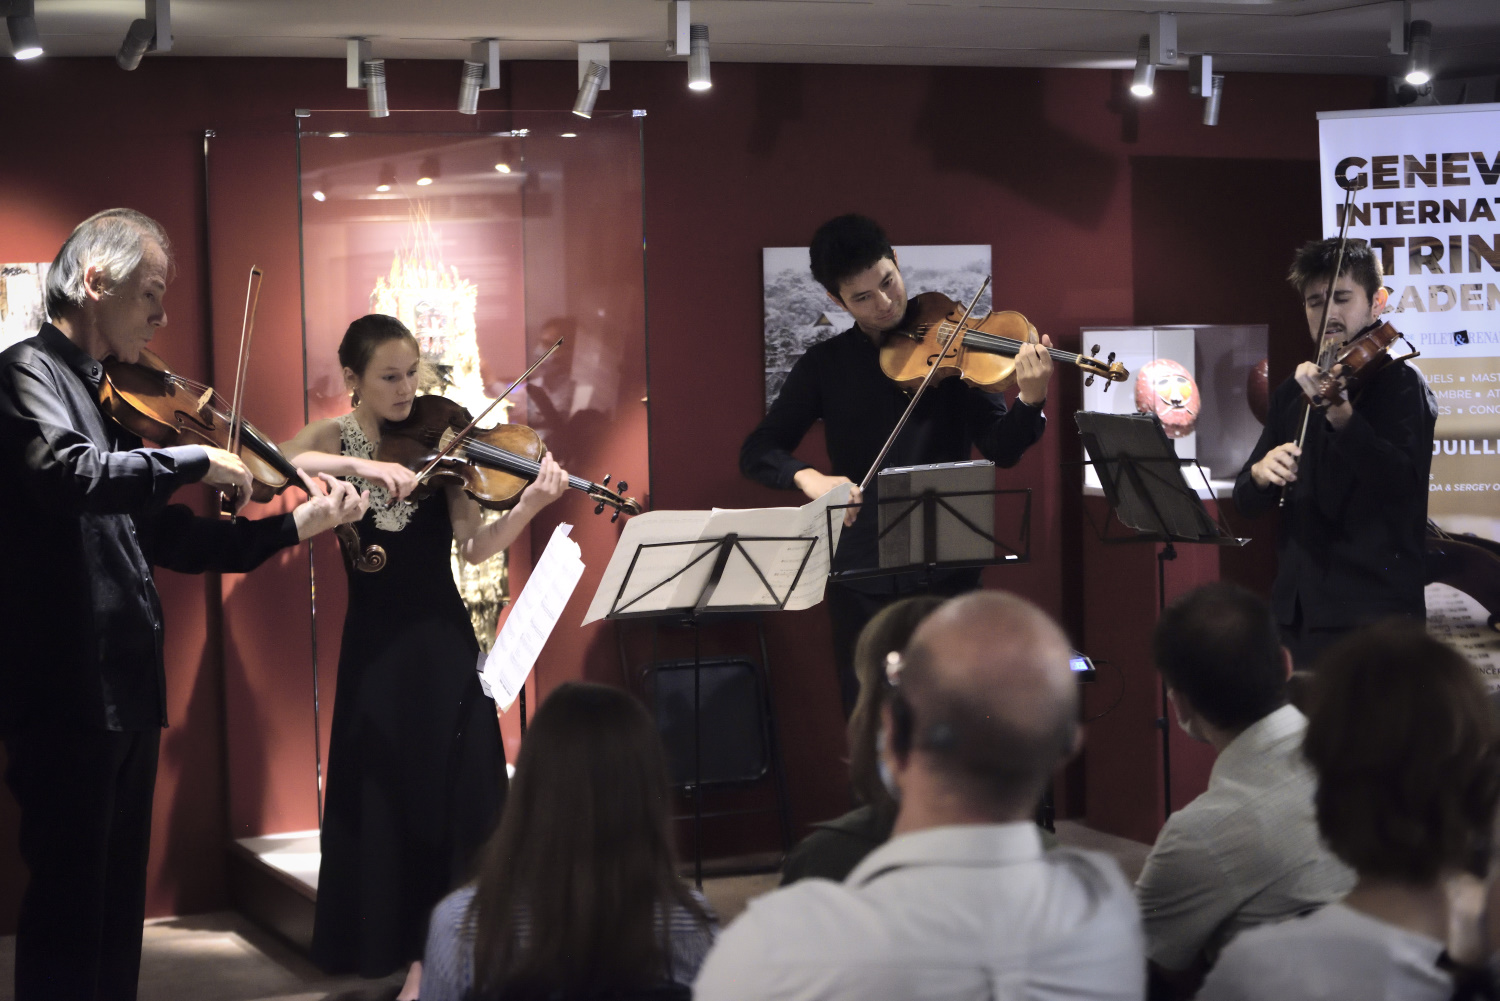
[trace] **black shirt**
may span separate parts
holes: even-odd
[[[1389,364],[1353,397],[1354,413],[1343,431],[1335,431],[1320,412],[1312,415],[1297,473],[1281,515],[1278,571],[1272,594],[1273,609],[1282,625],[1293,624],[1300,603],[1304,627],[1341,628],[1393,613],[1425,618],[1424,589],[1425,532],[1436,403],[1421,373],[1409,363]],[[1296,440],[1301,426],[1304,394],[1293,378],[1287,380],[1272,395],[1266,427],[1236,482],[1234,498],[1242,515],[1253,517],[1276,509],[1280,492],[1276,487],[1259,488],[1249,470],[1278,444]]]
[[[746,477],[776,489],[794,489],[794,474],[811,465],[791,455],[813,423],[822,418],[832,474],[847,477],[856,484],[862,480],[908,404],[911,396],[880,371],[878,347],[857,325],[809,348],[793,367],[764,419],[743,443],[739,466]],[[1018,401],[1008,411],[1003,394],[983,392],[953,377],[930,386],[883,462],[882,468],[969,460],[976,445],[981,454],[1001,467],[1012,467],[1043,432],[1046,420],[1042,409]],[[855,524],[843,530],[833,566],[836,571],[877,566],[877,483],[873,479]]]
[[[0,353],[0,542],[6,565],[0,608],[0,735],[50,723],[116,730],[149,729],[166,725],[161,612],[150,564],[185,572],[247,571],[298,539],[293,515],[230,522],[196,517],[186,506],[166,504],[177,487],[201,480],[209,468],[207,453],[197,445],[153,450],[101,414],[96,403],[104,367],[49,323],[36,335]]]

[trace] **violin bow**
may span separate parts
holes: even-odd
[[[249,362],[249,354],[260,290],[263,279],[263,272],[257,265],[251,265],[247,287],[247,296],[230,410],[229,451],[237,455],[243,422],[243,402]]]
[[[939,366],[934,362],[909,402],[907,407],[859,485],[859,489],[862,494],[880,468],[894,441],[904,427],[921,397],[933,380]],[[985,290],[989,287],[992,277],[987,275],[960,319],[941,346],[937,359],[945,358],[953,343],[965,329],[965,325]]]
[[[1362,178],[1347,189],[1334,268],[1328,284],[1318,330],[1318,353],[1317,362],[1320,370],[1326,370],[1325,360],[1331,358],[1331,353],[1324,343],[1335,287],[1339,278],[1347,245],[1347,231],[1351,218],[1352,200],[1355,192],[1364,187]],[[1300,454],[1310,423],[1310,417],[1314,407],[1313,400],[1306,400],[1300,429],[1296,443]],[[1284,508],[1289,494],[1288,486],[1283,485],[1278,502],[1278,508]]]
[[[419,480],[433,470],[442,460],[450,455],[453,451],[499,403],[506,399],[512,391],[527,380],[531,374],[563,344],[565,338],[560,338],[499,396],[490,403],[479,415],[475,417],[444,446],[433,459],[416,474]]]

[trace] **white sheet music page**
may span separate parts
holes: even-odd
[[[584,619],[584,625],[615,612],[636,613],[693,607],[713,571],[715,542],[731,532],[741,536],[742,551],[732,551],[708,607],[772,606],[795,584],[785,608],[804,609],[822,601],[832,551],[836,549],[842,526],[841,511],[826,517],[829,506],[847,504],[851,485],[845,484],[798,508],[716,509],[709,511],[655,511],[631,519],[623,533]],[[832,539],[828,539],[828,521],[832,521]],[[810,555],[808,539],[814,539]]]
[[[580,548],[570,537],[571,525],[564,523],[558,525],[501,627],[495,644],[485,661],[481,673],[484,686],[503,712],[516,700],[540,653],[573,593],[584,571]]]

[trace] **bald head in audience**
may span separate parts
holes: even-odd
[[[1051,773],[1079,747],[1076,685],[1069,667],[1071,648],[1058,626],[1038,607],[1015,595],[985,590],[950,600],[924,620],[904,652],[895,693],[886,710],[886,758],[902,801],[895,831],[899,834],[939,826],[968,823],[994,824],[1030,818]]]

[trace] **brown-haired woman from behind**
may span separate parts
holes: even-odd
[[[718,929],[707,903],[678,877],[669,810],[671,799],[664,753],[654,724],[644,708],[625,692],[602,685],[568,682],[544,701],[524,739],[499,828],[482,850],[476,881],[443,899],[432,915],[420,991],[424,1001],[530,1001],[543,998],[690,997],[690,987]]]
[[[1316,815],[1328,848],[1358,873],[1354,889],[1342,900],[1305,917],[1247,930],[1227,946],[1198,997],[1204,1001],[1274,998],[1278,1001],[1364,1001],[1386,998],[1408,1001],[1445,1001],[1472,986],[1455,974],[1446,949],[1453,920],[1451,891],[1470,874],[1482,874],[1500,793],[1500,730],[1476,669],[1456,650],[1429,636],[1421,624],[1406,619],[1385,621],[1347,637],[1325,653],[1316,670],[1303,752],[1317,774]]]

